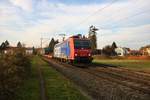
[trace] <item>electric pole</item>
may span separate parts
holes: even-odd
[[[44,53],[43,48],[43,43],[44,43],[50,40],[50,38],[42,38],[41,36],[40,41],[41,39],[41,45],[40,43],[41,47],[41,54],[43,54]],[[43,41],[44,40],[46,41]]]
[[[59,34],[59,36],[62,36],[62,41],[66,40],[65,39],[66,34]]]

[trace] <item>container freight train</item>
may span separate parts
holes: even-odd
[[[90,40],[86,38],[82,38],[81,36],[73,36],[69,38],[61,43],[56,44],[54,47],[54,52],[53,57],[60,60],[64,62],[68,62],[73,63],[75,62],[90,63],[92,60],[93,59],[91,53],[91,45]]]

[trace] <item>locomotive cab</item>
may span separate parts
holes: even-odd
[[[91,48],[91,44],[89,39],[79,38],[74,38],[74,58],[76,62],[85,62],[86,63],[87,62],[88,63],[92,61]]]

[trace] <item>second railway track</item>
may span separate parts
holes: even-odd
[[[121,70],[122,69],[115,67],[117,68],[107,67],[96,67],[92,65],[88,65],[86,64],[84,65],[80,66],[85,68],[84,69],[83,71],[87,71],[85,72],[92,74],[96,76],[110,81],[115,82],[121,85],[123,85],[127,87],[131,88],[150,95],[150,81],[148,76],[150,75],[145,75],[141,76],[139,75],[144,74],[139,72],[134,72],[127,69]],[[79,65],[78,67],[80,67]]]

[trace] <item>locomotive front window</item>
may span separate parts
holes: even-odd
[[[85,48],[86,49],[90,49],[91,48],[90,43],[90,41],[88,40],[76,40],[75,39],[74,44],[75,49]]]

